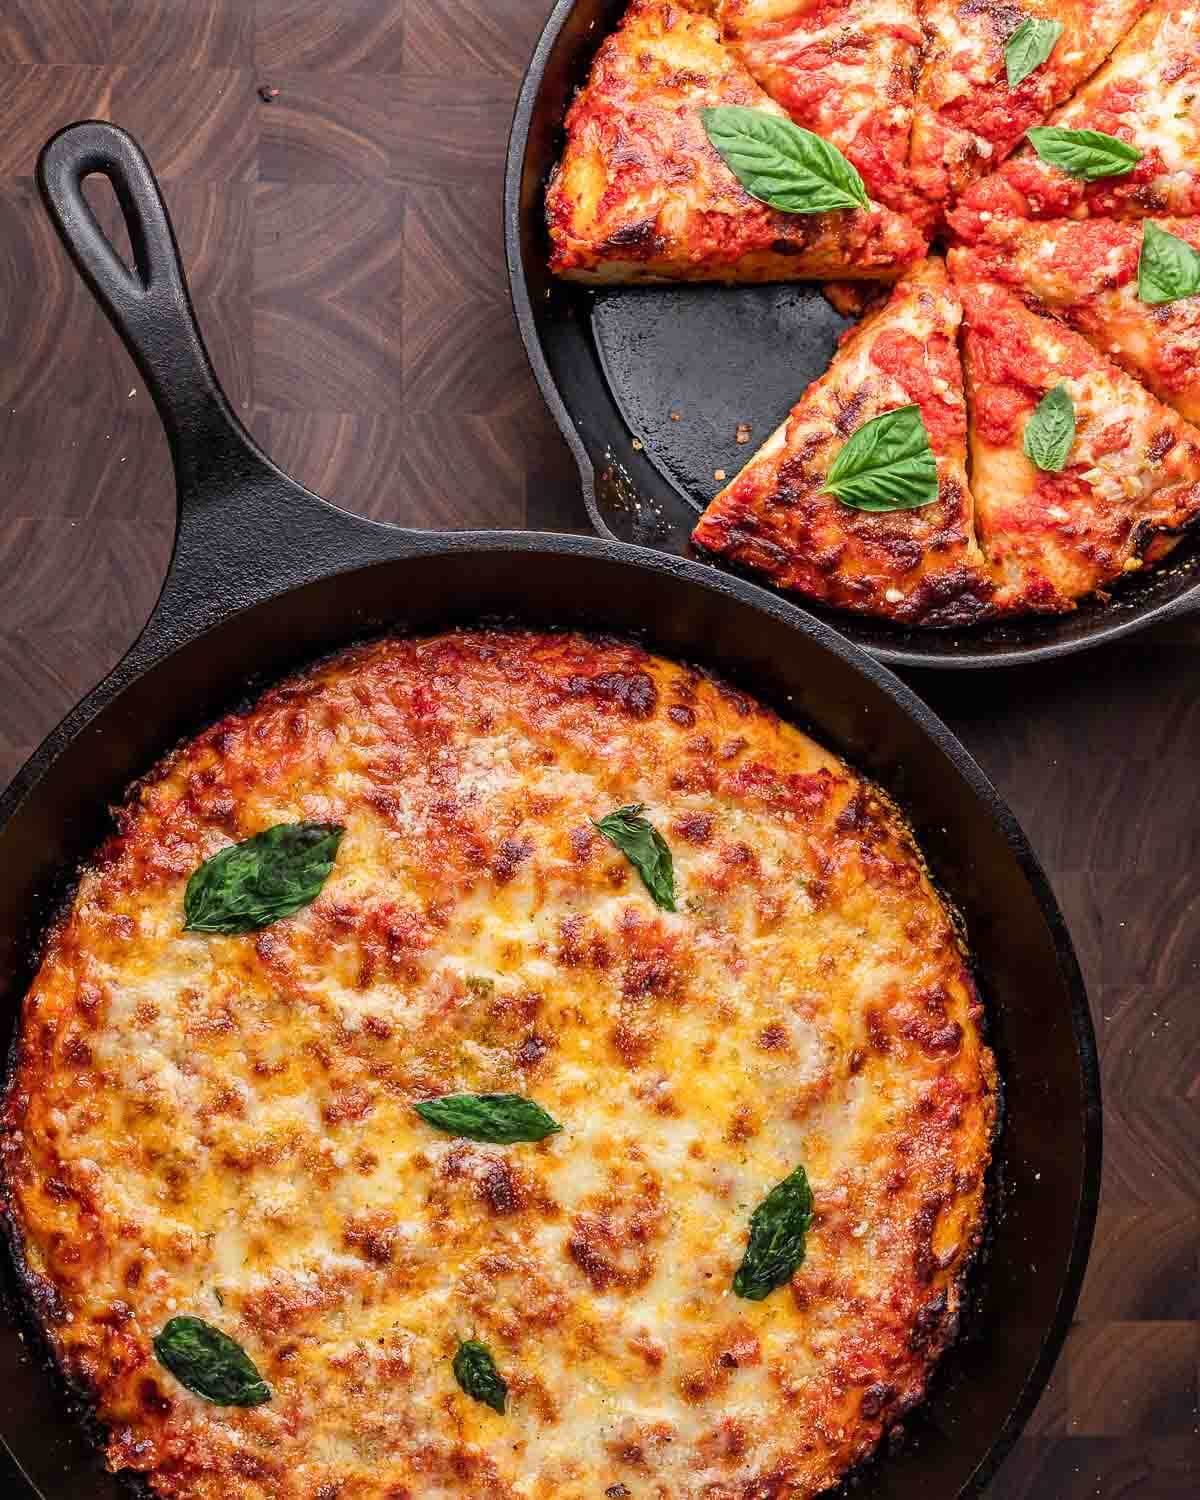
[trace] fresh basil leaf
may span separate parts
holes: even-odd
[[[1026,17],[1011,34],[1005,48],[1005,61],[1009,88],[1015,89],[1033,72],[1048,60],[1064,30],[1062,22],[1042,18]]]
[[[1127,174],[1144,154],[1137,148],[1113,136],[1093,130],[1073,130],[1057,127],[1031,127],[1025,133],[1040,158],[1073,178],[1091,181]]]
[[[1023,444],[1025,455],[1040,469],[1047,472],[1061,472],[1065,466],[1076,436],[1076,417],[1073,401],[1065,386],[1061,383],[1051,389],[1043,398],[1026,423]]]
[[[188,1316],[178,1316],[170,1319],[152,1342],[156,1357],[186,1388],[213,1404],[223,1406],[253,1407],[271,1401],[272,1392],[249,1357],[238,1343],[219,1329],[201,1319]]]
[[[861,175],[837,148],[819,136],[783,118],[761,110],[737,106],[715,106],[699,111],[708,139],[748,193],[755,198],[785,213],[810,214],[871,207]]]
[[[493,1357],[485,1344],[472,1340],[461,1342],[453,1362],[453,1372],[460,1387],[468,1396],[501,1414],[505,1412],[508,1390],[507,1383],[499,1373]]]
[[[1138,266],[1138,295],[1143,302],[1152,305],[1163,305],[1200,293],[1200,253],[1188,242],[1162,229],[1151,220],[1143,222],[1143,237]]]
[[[881,414],[860,426],[838,452],[828,472],[824,490],[852,508],[876,513],[923,507],[936,501],[939,493],[937,467],[919,405],[914,404]]]
[[[786,1284],[804,1260],[806,1235],[813,1218],[813,1198],[804,1167],[800,1166],[771,1190],[752,1215],[747,1250],[732,1283],[735,1295],[749,1300],[762,1301],[775,1289]]]
[[[299,910],[317,898],[332,869],[345,828],[336,824],[301,822],[278,825],[225,849],[203,863],[190,877],[185,894],[185,931],[233,934],[256,930]]]
[[[487,1094],[454,1094],[414,1103],[413,1108],[429,1124],[453,1135],[484,1142],[500,1144],[541,1140],[564,1129],[559,1123],[533,1100],[517,1094],[491,1093]]]
[[[639,803],[620,808],[598,820],[593,820],[593,825],[605,838],[625,855],[638,871],[644,884],[658,906],[669,911],[676,911],[673,859],[670,848],[661,835],[643,815],[644,804]]]

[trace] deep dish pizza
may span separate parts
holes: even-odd
[[[3,1120],[4,1207],[45,1337],[106,1431],[108,1463],[172,1500],[569,1499],[651,1493],[669,1500],[817,1495],[866,1453],[920,1395],[957,1322],[963,1274],[981,1233],[996,1080],[961,935],[927,876],[911,832],[879,789],[729,685],[609,638],[463,630],[430,639],[383,639],[309,669],[177,751],[133,790],[50,939],[27,1000]]]
[[[926,238],[908,218],[870,200],[852,210],[806,215],[779,212],[751,196],[708,141],[700,112],[722,105],[787,119],[720,37],[718,23],[671,0],[634,0],[618,30],[602,44],[588,82],[572,104],[566,122],[568,145],[546,194],[553,271],[566,278],[596,284],[674,280],[759,282],[833,276],[886,279],[921,258]]]
[[[931,257],[900,284],[888,304],[850,331],[828,372],[808,389],[778,430],[736,478],[708,506],[692,537],[702,547],[765,574],[776,584],[838,606],[918,625],[970,625],[989,611],[993,588],[974,536],[972,495],[966,479],[966,412],[958,336],[963,308],[948,284],[944,262]],[[842,501],[828,487],[831,466],[852,435],[886,412],[917,406],[935,458],[935,500],[916,509],[864,510]]]
[[[1070,609],[1077,599],[1165,556],[1200,512],[1200,434],[1062,323],[1031,310],[1012,293],[990,282],[958,284],[964,307],[965,354],[971,422],[971,456],[976,518],[980,541],[999,579],[998,606],[1003,609],[1050,611]],[[1037,447],[1028,440],[1031,419],[1053,391],[1070,407],[1071,434],[1059,461],[1037,462]]]
[[[1138,285],[1147,224],[1200,252],[1200,219],[1155,219],[1140,221],[1098,219],[1043,222],[1008,219],[995,221],[973,246],[951,249],[948,259],[958,281],[967,284],[994,281],[1033,298],[1037,307],[1052,310],[1190,422],[1200,421],[1200,296],[1190,295],[1168,302],[1147,302]]]
[[[1103,61],[1147,5],[1147,0],[971,0],[924,0],[921,10],[928,40],[916,100],[911,156],[913,177],[918,189],[940,203],[954,198],[978,176],[999,164],[1020,144],[1027,128],[1039,125],[1051,108],[1070,95]],[[1013,44],[1019,28],[1039,25],[1060,28],[1044,59],[1015,82],[1025,63],[1013,69]],[[1046,50],[1044,46],[1026,56],[1026,62]]]
[[[926,221],[930,213],[909,184],[908,158],[913,115],[914,86],[924,41],[916,0],[722,0],[717,9],[724,38],[769,96],[785,108],[793,122],[833,142],[861,173],[870,195],[880,202]]]
[[[567,115],[565,154],[547,192],[553,269],[565,277],[598,281],[822,279],[835,309],[863,320],[763,447],[710,499],[692,536],[696,546],[812,600],[906,625],[957,628],[1014,614],[1071,609],[1160,560],[1200,518],[1193,473],[1200,417],[1200,5],[1190,0],[970,0],[635,0]],[[953,287],[931,236],[949,256]]]
[[[1093,177],[1072,174],[1040,156],[1031,143],[965,193],[950,219],[957,234],[970,239],[993,219],[1129,218],[1138,221],[1148,215],[1190,216],[1200,212],[1200,7],[1191,0],[1159,0],[1136,25],[1097,75],[1046,122],[1053,130],[1094,131],[1132,146],[1139,155],[1119,171]]]

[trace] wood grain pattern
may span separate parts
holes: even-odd
[[[192,0],[111,0],[112,60],[135,59],[142,67],[170,67],[179,63],[192,68],[249,64],[252,57],[255,16],[255,7],[244,0],[206,0],[199,4]],[[57,3],[41,3],[40,10],[53,10]]]
[[[152,606],[170,550],[173,500],[167,446],[133,367],[58,248],[31,184],[37,149],[57,127],[88,114],[115,119],[139,134],[163,180],[215,365],[233,401],[268,450],[304,483],[369,516],[414,525],[585,528],[573,467],[531,381],[509,309],[500,238],[500,171],[516,86],[550,0],[2,0],[0,21],[0,777],[6,777],[128,646]],[[1197,1392],[1200,1316],[1200,805],[1195,786],[1200,732],[1200,624],[1185,621],[1092,656],[992,677],[925,676],[914,683],[963,737],[1020,816],[1064,904],[1091,990],[1107,1094],[1106,1158],[1099,1235],[1069,1345],[1033,1421],[989,1490],[992,1500],[1174,1500],[1200,1492]],[[0,1474],[0,1494],[18,1496],[17,1479]]]
[[[327,0],[256,0],[253,8],[255,57],[267,68],[311,68],[343,75],[351,72],[398,73],[406,66],[405,37],[411,21],[412,5],[330,5]]]
[[[6,0],[0,15],[0,62],[34,63],[41,62],[56,63],[102,61],[108,57],[112,37],[110,7],[106,0],[55,0],[55,4],[46,4],[39,0]]]

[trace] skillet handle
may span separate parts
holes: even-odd
[[[75,265],[128,348],[154,400],[169,438],[182,503],[213,472],[215,462],[228,463],[235,456],[269,464],[234,412],[217,381],[194,314],[172,228],[151,167],[133,138],[113,124],[94,120],[69,125],[55,135],[40,152],[37,168],[38,184],[53,223]],[[97,172],[112,184],[127,226],[135,264],[128,268],[106,235],[81,189],[84,179]]]
[[[154,612],[121,668],[124,673],[141,667],[233,613],[335,572],[413,553],[416,533],[361,518],[332,505],[282,474],[250,436],[221,390],[197,325],[171,224],[149,162],[129,134],[107,122],[88,121],[67,126],[49,141],[38,158],[38,183],[52,220],[70,256],[131,353],[154,400],[169,439],[176,479],[177,530],[171,563]],[[97,172],[112,183],[128,228],[135,266],[127,266],[104,233],[82,191],[83,180]]]

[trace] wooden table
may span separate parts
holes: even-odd
[[[0,781],[11,775],[49,729],[125,650],[152,606],[172,543],[172,489],[166,445],[138,376],[54,241],[30,180],[37,148],[59,125],[88,115],[114,119],[139,137],[162,178],[218,373],[251,428],[287,471],[350,508],[407,525],[585,527],[571,462],[529,376],[508,303],[501,244],[500,177],[514,93],[549,0],[1,0],[0,30]],[[987,676],[936,675],[916,682],[978,757],[1022,820],[1068,915],[1089,985],[1103,1058],[1106,1105],[1104,1194],[1098,1236],[1074,1329],[1050,1389],[989,1493],[994,1500],[1179,1499],[1200,1492],[1200,898],[1194,878],[1200,863],[1200,624],[1183,625],[1047,667]]]

